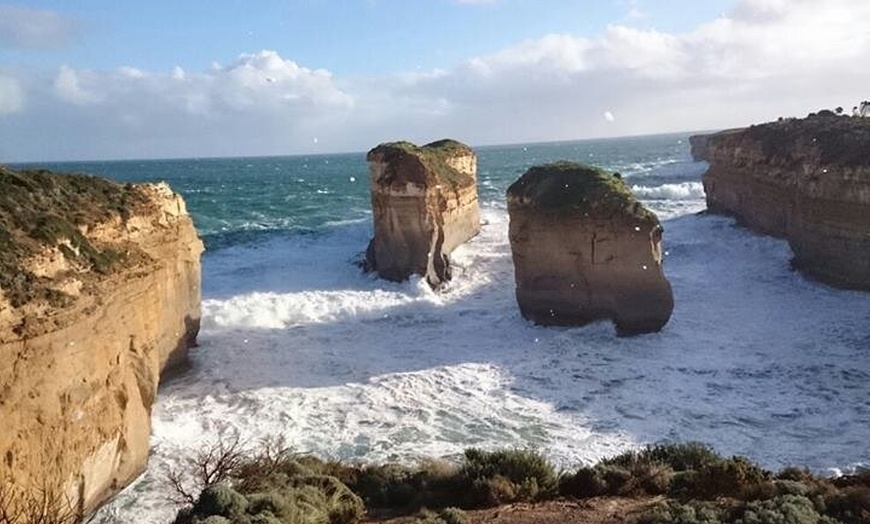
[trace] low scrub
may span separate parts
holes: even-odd
[[[179,501],[187,506],[178,513],[176,524],[354,524],[362,520],[367,508],[379,513],[414,515],[418,524],[467,524],[468,516],[459,508],[470,509],[517,502],[536,502],[561,496],[575,498],[606,496],[664,496],[662,503],[639,519],[644,524],[709,524],[728,523],[751,524],[870,524],[870,472],[833,479],[818,478],[806,470],[787,468],[775,475],[743,457],[723,457],[698,443],[658,445],[620,455],[561,475],[540,454],[527,450],[467,450],[460,464],[432,460],[413,466],[344,464],[295,453],[279,441],[264,441],[254,453],[244,452],[237,438],[213,444],[191,460],[187,472],[167,475]]]
[[[528,502],[550,498],[557,492],[557,474],[553,466],[540,454],[529,450],[504,450],[489,452],[477,449],[468,449],[465,454],[465,461],[460,473],[470,485],[471,506],[489,506],[515,502]]]

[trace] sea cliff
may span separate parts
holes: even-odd
[[[83,516],[142,472],[149,452],[150,413],[162,372],[182,362],[198,333],[200,314],[200,255],[203,248],[181,198],[164,185],[121,185],[94,177],[54,174],[43,171],[19,172],[0,167],[0,421],[0,485],[10,506],[25,504],[38,492],[64,510]]]
[[[832,113],[816,115],[803,119],[788,119],[710,135],[705,138],[705,151],[710,167],[703,180],[709,210],[736,216],[740,223],[756,231],[787,239],[794,254],[793,265],[809,275],[834,286],[851,289],[870,290],[870,118],[837,116]],[[702,141],[693,137],[693,145]]]

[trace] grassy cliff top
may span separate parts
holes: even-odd
[[[533,166],[507,189],[507,196],[513,203],[555,213],[585,213],[595,217],[611,217],[615,215],[623,214],[643,219],[655,218],[654,214],[637,201],[621,177],[598,168],[570,161],[559,161],[554,163]]]
[[[22,267],[25,260],[48,246],[57,247],[69,261],[102,274],[107,274],[122,257],[121,253],[92,244],[81,232],[81,228],[95,225],[115,217],[126,218],[133,212],[147,206],[147,197],[130,184],[123,185],[92,176],[51,173],[45,170],[27,171],[15,171],[0,165],[0,285],[9,301],[16,307],[35,299],[44,299],[56,304],[64,298],[51,290],[48,279],[37,277]]]
[[[475,178],[459,171],[447,164],[448,159],[463,156],[474,155],[473,150],[468,146],[452,139],[442,139],[419,147],[411,142],[401,141],[380,144],[367,153],[367,160],[372,161],[378,158],[394,166],[389,175],[391,181],[407,181],[422,184],[426,183],[425,174],[413,169],[412,165],[407,163],[410,157],[416,158],[427,172],[437,177],[437,183],[445,182],[456,188],[469,186],[475,184]]]
[[[804,164],[809,161],[828,166],[839,167],[851,167],[870,166],[870,118],[862,117],[839,116],[826,110],[801,119],[789,118],[773,122],[755,125],[738,132],[723,132],[709,136],[714,144],[728,144],[746,140],[757,143],[765,157],[786,164]]]

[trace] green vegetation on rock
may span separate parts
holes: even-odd
[[[870,165],[870,118],[838,116],[830,111],[826,113],[812,114],[802,119],[791,118],[763,124],[750,126],[743,132],[747,138],[759,144],[762,152],[765,156],[786,165],[807,163],[807,160],[814,160],[821,165],[840,167],[853,167]],[[715,134],[710,137],[715,141],[721,139],[742,139],[743,134],[731,132],[730,136],[725,134]]]
[[[515,182],[507,189],[508,200],[517,205],[527,206],[553,213],[583,213],[593,217],[608,218],[616,215],[625,214],[643,219],[648,219],[656,217],[637,201],[621,177],[607,172],[599,168],[569,161],[558,162],[531,167]]]
[[[407,160],[408,156],[414,157],[420,161],[425,169],[436,176],[439,183],[446,183],[455,188],[462,188],[476,184],[474,177],[456,170],[448,164],[446,159],[475,154],[471,148],[457,141],[450,139],[442,139],[422,146],[418,146],[410,142],[400,141],[381,144],[370,151],[367,157],[370,161],[374,154],[381,154],[389,164],[400,163]],[[390,176],[397,176],[396,172]],[[420,183],[425,182],[421,178]]]
[[[118,184],[101,178],[84,175],[57,174],[42,170],[16,172],[0,165],[0,286],[13,306],[17,307],[37,298],[58,305],[63,297],[48,286],[46,281],[22,269],[22,262],[46,246],[58,247],[68,260],[105,275],[124,257],[123,253],[92,244],[81,232],[81,227],[88,227],[115,217],[126,219],[132,211],[145,205],[145,197],[132,186]]]

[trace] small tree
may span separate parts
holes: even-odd
[[[835,110],[835,113],[838,115],[842,115],[844,111],[844,110],[842,106],[838,106]]]

